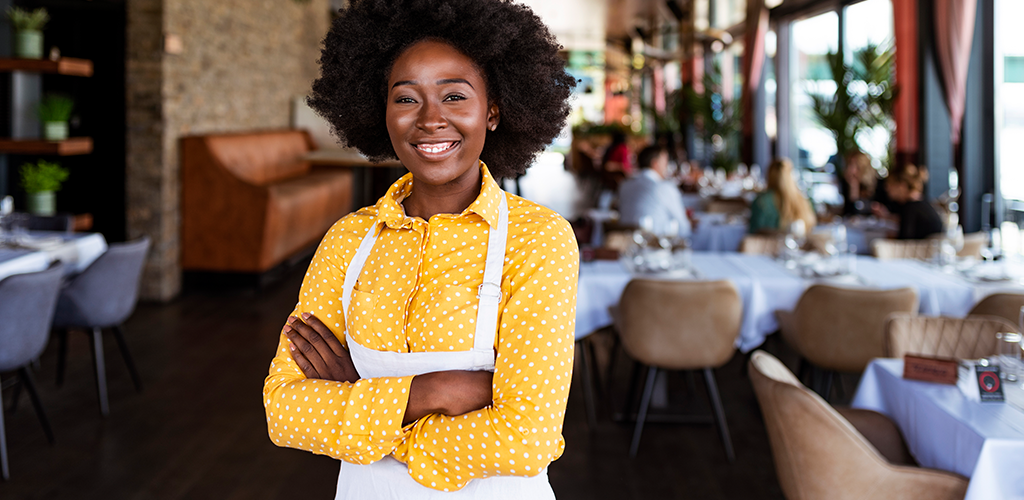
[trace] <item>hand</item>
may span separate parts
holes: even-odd
[[[492,393],[492,385],[493,373],[488,371],[474,371],[452,370],[451,371],[433,372],[414,377],[410,387],[410,394],[403,423],[405,425],[433,412],[451,416],[456,416],[484,408],[493,404]]]
[[[891,214],[885,206],[877,202],[873,202],[871,206],[872,213],[876,216],[880,218],[886,219],[891,218]]]
[[[290,342],[290,354],[306,377],[333,381],[353,383],[360,379],[350,355],[331,331],[318,319],[310,313],[303,313],[303,320],[293,316],[289,317],[283,330]]]

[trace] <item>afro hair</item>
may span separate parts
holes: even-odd
[[[313,83],[308,105],[330,123],[333,131],[343,144],[356,148],[373,161],[397,158],[386,127],[385,116],[388,78],[393,62],[407,48],[423,39],[435,39],[449,44],[472,59],[481,70],[487,85],[488,99],[499,106],[501,119],[496,130],[488,132],[481,158],[495,177],[511,177],[523,173],[533,160],[564,128],[570,109],[568,99],[576,82],[565,70],[565,63],[558,53],[561,47],[540,19],[527,7],[508,0],[352,0],[349,7],[341,11],[324,39],[320,61],[322,74]]]

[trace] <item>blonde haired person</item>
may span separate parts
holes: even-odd
[[[783,157],[772,162],[767,171],[767,190],[759,195],[752,204],[749,232],[753,233],[786,230],[795,220],[803,220],[805,228],[808,232],[816,223],[816,218],[808,200],[801,192],[793,175],[793,166],[791,161]]]
[[[871,210],[871,201],[883,201],[876,199],[878,180],[877,174],[871,163],[871,157],[859,150],[853,150],[845,156],[845,168],[841,177],[840,185],[844,201],[843,215],[868,214]]]
[[[897,173],[889,176],[885,184],[890,198],[898,209],[893,215],[898,220],[899,226],[897,239],[923,239],[929,236],[943,231],[944,225],[940,216],[930,204],[922,198],[924,186],[928,179],[928,172],[926,168],[907,165]],[[877,215],[884,217],[891,217],[886,209],[877,203],[874,207]]]

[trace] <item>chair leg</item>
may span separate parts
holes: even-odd
[[[733,463],[735,459],[734,451],[725,417],[724,410],[720,397],[716,380],[712,368],[704,368],[704,375],[708,392],[712,405],[716,422],[725,450],[727,459],[729,463]]]
[[[57,387],[61,387],[64,381],[66,366],[68,343],[68,330],[64,329],[60,329],[55,332],[58,339],[58,353],[57,366],[56,383]]]
[[[2,407],[2,398],[0,398],[0,473],[4,481],[9,480],[10,477],[9,470],[6,438],[4,418]],[[2,383],[0,383],[0,387],[2,387]]]
[[[115,339],[117,342],[123,358],[128,368],[134,384],[138,392],[143,391],[143,386],[141,378],[134,363],[123,334],[123,329],[121,325],[117,325],[113,327],[113,332]]]
[[[13,388],[13,392],[10,398],[7,409],[8,413],[12,413],[16,412],[20,398],[23,382],[20,378],[15,381]]]
[[[830,399],[831,391],[833,383],[835,372],[831,370],[821,370],[821,390],[820,395],[827,403]]]
[[[628,420],[631,418],[632,411],[634,400],[636,396],[636,390],[642,370],[643,365],[637,361],[635,361],[629,382],[627,395],[624,404],[621,416],[621,419]]]
[[[616,358],[620,347],[620,339],[617,331],[613,329],[613,342],[609,351],[608,364],[605,377],[609,393],[610,395],[612,382]]]
[[[41,424],[49,442],[51,445],[55,443],[55,438],[53,432],[36,388],[32,374],[28,367],[22,367],[19,371],[19,376],[29,395],[37,416]]]
[[[581,375],[583,385],[584,399],[588,425],[591,430],[595,430],[597,425],[592,374],[592,360],[586,347],[587,339],[584,338],[576,343],[578,348],[576,350],[580,355],[583,371]]]
[[[658,372],[658,368],[651,366],[648,370],[647,378],[642,396],[638,415],[634,431],[630,448],[630,458],[635,458],[637,454],[643,427],[645,421]]]
[[[799,360],[798,365],[797,377],[800,382],[806,385],[808,381],[807,378],[809,374],[811,368],[809,364],[805,358],[801,357]]]
[[[91,334],[92,338],[91,346],[95,371],[95,375],[101,415],[106,416],[109,414],[109,409],[103,345],[101,328],[94,327]]]

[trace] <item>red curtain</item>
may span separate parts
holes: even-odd
[[[755,102],[754,97],[760,84],[765,61],[765,40],[769,25],[769,13],[763,0],[747,0],[747,5],[744,40],[744,51],[742,61],[743,83],[743,92],[741,98],[743,133],[743,158],[748,163],[753,163],[753,139],[755,128],[754,120],[755,114],[754,106]]]
[[[967,75],[975,23],[977,0],[934,0],[935,44],[940,73],[945,89],[945,97],[951,120],[951,140],[955,146],[960,144],[960,135],[965,105]]]
[[[896,82],[898,89],[895,105],[897,164],[908,163],[917,163],[919,124],[918,115],[918,39],[917,0],[893,0],[896,56]]]

